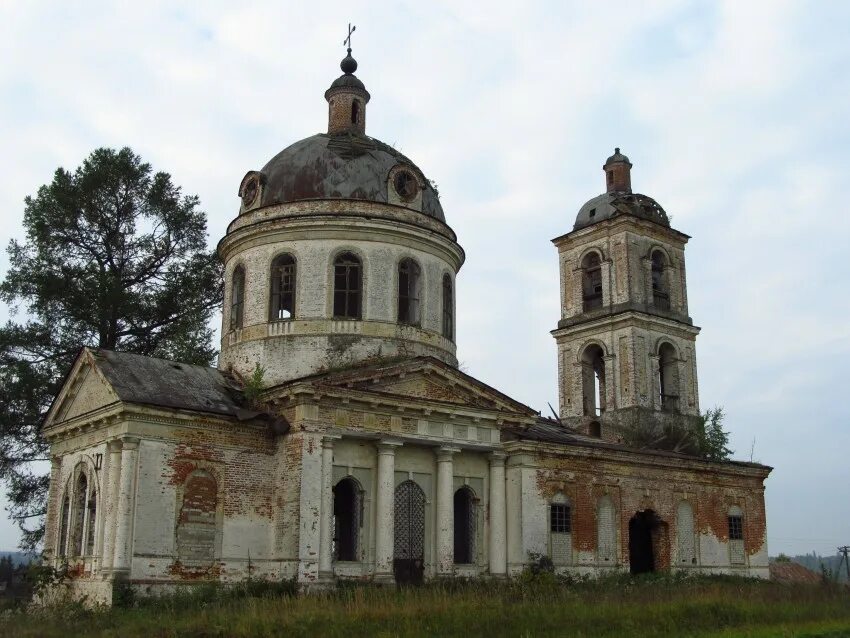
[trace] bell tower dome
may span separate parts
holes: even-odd
[[[559,397],[561,419],[581,431],[615,441],[623,439],[624,430],[639,422],[657,427],[673,421],[692,423],[699,413],[695,340],[699,330],[688,315],[684,249],[689,237],[671,227],[666,212],[653,198],[631,191],[631,161],[617,148],[604,164],[606,192],[589,200],[580,208],[572,231],[553,240],[559,254],[561,290],[561,319],[552,333],[558,343]]]
[[[319,372],[384,359],[430,355],[456,367],[455,277],[466,258],[453,230],[447,225],[437,191],[415,163],[392,147],[365,134],[365,115],[370,96],[362,81],[353,74],[358,68],[349,48],[341,64],[342,73],[325,93],[329,111],[327,133],[319,133],[289,145],[258,170],[247,171],[239,186],[240,210],[217,247],[225,266],[225,294],[219,367],[249,376],[258,364],[265,369],[264,384],[272,385]]]

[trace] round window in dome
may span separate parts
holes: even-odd
[[[393,179],[393,185],[400,198],[405,201],[410,201],[415,197],[418,187],[418,183],[415,177],[410,171],[404,170],[399,170],[395,175]]]
[[[254,202],[259,191],[259,180],[257,176],[252,176],[245,184],[243,189],[242,198],[243,204],[245,208],[250,207]]]

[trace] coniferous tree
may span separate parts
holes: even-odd
[[[213,251],[206,249],[206,217],[196,196],[184,196],[167,173],[155,172],[127,147],[117,151],[103,148],[96,150],[73,172],[58,168],[51,183],[40,187],[35,197],[25,198],[25,242],[12,241],[8,247],[10,266],[0,287],[0,296],[20,319],[0,327],[0,479],[6,482],[10,513],[24,532],[22,548],[32,550],[41,543],[48,477],[33,468],[33,461],[46,460],[47,449],[39,434],[39,426],[81,346],[90,346],[169,358],[191,363],[210,364],[216,356],[209,321],[222,299],[221,266]]]

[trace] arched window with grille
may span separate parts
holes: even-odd
[[[670,300],[667,263],[666,257],[661,250],[654,250],[651,256],[651,273],[652,283],[653,305],[662,310],[670,310]]]
[[[71,501],[70,490],[68,490],[63,498],[60,516],[60,532],[56,551],[56,555],[63,558],[67,555],[69,531],[70,527],[70,507]]]
[[[448,339],[453,339],[453,318],[454,310],[453,287],[450,275],[447,273],[443,276],[442,287],[442,335]]]
[[[336,257],[334,264],[334,281],[333,314],[335,318],[360,319],[362,311],[362,267],[360,259],[355,255],[349,252],[345,252]]]
[[[89,489],[89,494],[87,506],[87,519],[86,542],[86,555],[90,556],[94,554],[95,546],[96,524],[97,508],[97,492],[95,486],[92,484]]]
[[[270,321],[275,321],[291,319],[295,316],[296,291],[296,262],[294,256],[287,254],[283,254],[275,258],[271,266],[270,299]]]
[[[549,555],[554,565],[567,565],[572,563],[572,509],[569,502],[563,494],[557,494],[549,504]]]
[[[413,259],[404,259],[399,263],[398,272],[398,322],[414,325],[420,325],[420,307],[421,273],[419,265]]]
[[[591,252],[584,257],[581,264],[582,272],[582,287],[583,311],[587,311],[602,307],[603,303],[603,292],[601,272],[601,259],[599,253],[595,252]]]
[[[730,564],[735,565],[742,565],[746,563],[746,556],[744,542],[744,537],[745,533],[743,512],[740,506],[734,505],[728,509],[728,530],[729,546]]]
[[[243,327],[244,303],[245,289],[245,269],[240,265],[235,268],[232,275],[231,282],[230,327],[231,330],[240,329]]]
[[[85,517],[87,508],[88,482],[85,473],[80,473],[76,481],[73,502],[73,509],[72,516],[73,520],[72,537],[72,556],[82,556],[84,547]]]

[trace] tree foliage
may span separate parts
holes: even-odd
[[[622,440],[626,445],[642,449],[655,449],[675,452],[704,458],[713,461],[728,461],[733,451],[728,448],[729,434],[722,428],[725,415],[722,407],[715,407],[708,410],[697,418],[677,418],[673,415],[667,415],[662,419],[656,419],[644,412],[636,410],[625,420],[621,429]]]
[[[73,173],[59,167],[50,183],[39,188],[36,196],[25,198],[25,242],[12,241],[7,248],[10,266],[0,287],[0,297],[22,321],[10,321],[0,329],[0,478],[8,485],[9,510],[24,532],[23,548],[33,549],[41,539],[48,478],[32,468],[32,462],[46,458],[47,450],[38,433],[41,422],[81,346],[92,346],[208,365],[215,357],[209,321],[222,299],[221,266],[214,253],[206,248],[206,217],[196,196],[185,196],[165,172],[156,172],[128,148],[117,150],[97,148]]]

